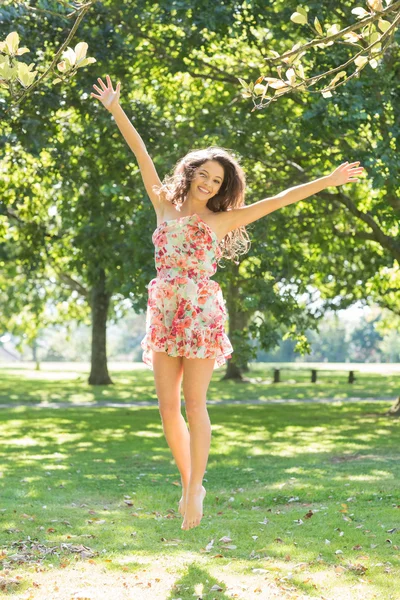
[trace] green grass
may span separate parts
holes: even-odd
[[[164,437],[157,407],[38,409],[32,406],[3,410],[0,428],[0,508],[1,522],[0,543],[3,568],[0,579],[4,599],[25,593],[27,599],[71,599],[75,590],[92,590],[88,598],[182,599],[317,598],[348,600],[391,599],[400,598],[400,499],[398,495],[400,474],[399,422],[383,415],[391,402],[365,402],[282,405],[209,405],[213,434],[205,484],[207,490],[201,527],[183,532],[177,503],[180,496],[179,475]],[[149,389],[145,375],[141,374],[143,390]],[[226,393],[230,385],[213,383]],[[60,398],[65,381],[57,384]],[[237,395],[244,388],[231,384]],[[73,544],[74,552],[60,544]],[[83,383],[76,393],[85,393]],[[222,591],[210,591],[216,584]],[[141,395],[131,387],[131,394]],[[232,541],[220,541],[225,536]]]
[[[352,384],[347,384],[348,369],[368,369],[369,365],[348,365],[340,367],[347,370],[338,372],[323,372],[318,375],[318,382],[314,384],[310,382],[311,374],[311,365],[289,365],[291,370],[286,372],[284,364],[281,378],[282,383],[272,384],[273,367],[264,363],[252,363],[249,372],[244,374],[245,382],[222,381],[224,369],[218,369],[214,371],[208,392],[208,400],[236,400],[240,399],[253,400],[290,399],[295,398],[301,400],[331,398],[342,400],[350,397],[369,398],[394,398],[400,394],[400,371],[397,365],[378,365],[380,373],[375,373],[376,365],[370,365],[371,371],[356,373],[356,381]],[[110,368],[110,374],[115,385],[105,386],[91,386],[87,385],[88,373],[86,365],[65,365],[61,363],[49,365],[42,363],[40,371],[35,371],[32,366],[22,364],[14,367],[2,368],[0,383],[0,404],[39,403],[66,402],[70,404],[108,401],[123,403],[157,400],[154,384],[153,372],[139,364],[132,364],[131,370],[121,370],[121,367]],[[327,369],[330,365],[320,364],[320,369]]]

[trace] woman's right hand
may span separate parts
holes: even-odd
[[[98,81],[103,89],[101,91],[95,83],[93,86],[99,95],[92,93],[91,94],[92,97],[99,99],[101,103],[105,106],[105,108],[111,112],[117,106],[119,102],[120,90],[120,82],[118,82],[115,92],[113,88],[110,77],[106,74],[107,83],[107,87],[104,83],[101,78],[98,78]]]

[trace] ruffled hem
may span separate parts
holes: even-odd
[[[218,348],[212,348],[203,344],[193,345],[193,338],[183,341],[177,343],[177,339],[158,339],[154,333],[154,330],[150,329],[141,342],[141,346],[143,350],[142,359],[146,366],[153,370],[152,355],[152,350],[159,352],[165,352],[171,357],[199,358],[204,359],[215,358],[214,370],[225,364],[227,360],[231,358],[233,351],[232,346],[227,335],[224,332],[218,342]]]

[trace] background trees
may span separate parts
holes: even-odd
[[[80,23],[74,41],[85,40],[97,64],[79,70],[67,84],[52,85],[46,80],[12,110],[2,128],[1,231],[2,307],[13,297],[14,311],[40,316],[45,302],[54,305],[54,321],[72,317],[92,325],[92,367],[89,383],[111,383],[106,361],[106,324],[124,315],[130,306],[138,311],[146,309],[147,283],[155,274],[151,234],[157,224],[135,161],[109,114],[89,96],[97,76],[108,74],[121,84],[121,103],[143,138],[162,178],[189,149],[215,144],[231,149],[240,157],[248,178],[247,203],[275,194],[281,190],[325,174],[341,162],[359,160],[366,170],[364,181],[327,191],[274,213],[248,227],[253,246],[238,265],[226,264],[217,275],[228,303],[230,336],[236,349],[227,369],[227,377],[239,377],[253,355],[252,337],[267,351],[283,336],[296,342],[296,351],[310,351],[306,332],[316,328],[326,308],[345,308],[356,301],[373,302],[398,314],[399,280],[399,85],[398,30],[377,68],[366,66],[362,77],[351,79],[330,98],[298,92],[286,95],[263,111],[251,112],[238,78],[255,81],[265,69],[264,55],[273,38],[275,51],[283,52],[298,42],[298,28],[287,24],[296,6],[276,2],[266,10],[256,3],[233,3],[215,6],[200,2],[183,2],[172,9],[170,3],[137,2],[135,11],[129,3],[95,2]],[[49,58],[60,45],[70,24],[49,12],[40,14],[7,4],[1,11],[5,30],[17,29],[24,44],[31,48],[30,59],[44,51]],[[343,58],[344,47],[334,43],[326,54],[316,53],[312,67],[321,71]],[[318,8],[325,23],[332,7],[328,4]],[[343,11],[351,12],[352,3],[344,3]]]

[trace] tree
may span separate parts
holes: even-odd
[[[308,42],[296,42],[291,50],[280,53],[274,50],[269,50],[273,57],[264,59],[269,67],[277,65],[278,77],[261,76],[253,83],[247,84],[241,77],[239,80],[244,89],[242,95],[246,98],[251,97],[254,104],[253,111],[267,106],[283,95],[293,92],[320,94],[325,98],[332,98],[332,91],[345,84],[354,77],[358,78],[362,70],[369,64],[372,69],[376,69],[379,63],[377,59],[382,58],[393,42],[395,32],[400,22],[400,2],[396,2],[392,5],[390,0],[386,0],[386,8],[384,9],[381,0],[366,0],[367,10],[362,7],[353,8],[351,12],[358,18],[359,22],[342,28],[338,23],[325,23],[325,33],[319,19],[316,15],[312,26],[309,22],[309,7],[297,6],[297,10],[290,16],[290,20],[299,25],[308,26],[317,37]],[[312,69],[313,61],[309,58],[300,61],[312,48],[329,48],[332,54],[332,44],[341,44],[348,47],[353,54],[344,58],[340,57],[335,62],[345,61],[315,76],[306,76],[306,69]],[[343,19],[342,9],[333,10],[328,6],[327,18]],[[310,89],[323,79],[334,76],[329,83],[318,90]],[[349,75],[346,70],[354,66],[355,70]],[[282,69],[285,69],[285,80],[282,74]]]
[[[4,41],[0,41],[0,91],[2,95],[9,98],[10,106],[4,113],[8,114],[10,110],[18,105],[43,81],[50,75],[59,75],[52,81],[53,85],[61,81],[66,83],[76,75],[78,69],[97,61],[94,57],[86,57],[88,46],[85,42],[79,42],[73,49],[68,46],[75,34],[81,22],[96,0],[88,0],[84,5],[80,2],[67,2],[63,0],[56,0],[61,12],[56,12],[48,9],[33,7],[26,2],[24,8],[36,15],[42,13],[53,15],[67,20],[76,15],[75,23],[66,38],[52,58],[50,65],[43,67],[39,65],[38,70],[44,69],[43,73],[35,80],[38,71],[33,71],[34,63],[27,64],[19,60],[20,56],[30,52],[29,48],[19,46],[20,38],[17,31],[11,31]],[[21,7],[16,8],[14,1],[8,0],[2,4],[9,9],[9,14],[17,17]],[[56,65],[60,73],[55,72]],[[64,60],[57,62],[61,56]],[[73,12],[68,12],[71,8]]]
[[[306,331],[317,323],[325,308],[344,308],[357,300],[384,299],[375,284],[376,273],[395,269],[398,169],[396,145],[398,92],[394,82],[398,72],[398,58],[393,48],[379,66],[380,88],[374,79],[361,82],[353,78],[328,105],[322,97],[292,95],[264,110],[251,115],[236,86],[238,73],[250,78],[252,66],[243,74],[244,57],[255,57],[258,47],[252,20],[257,17],[259,30],[270,28],[278,45],[287,45],[288,33],[282,25],[279,5],[267,13],[255,2],[252,14],[223,5],[193,12],[193,3],[183,1],[173,14],[169,3],[140,3],[140,12],[125,10],[127,5],[104,1],[86,20],[82,31],[101,67],[122,82],[122,100],[143,138],[161,176],[170,171],[176,160],[191,148],[217,143],[240,154],[249,181],[247,203],[321,175],[340,161],[358,158],[369,167],[369,179],[355,188],[323,193],[272,214],[248,226],[253,245],[238,267],[229,263],[216,274],[229,305],[230,331],[236,345],[227,376],[239,378],[251,355],[248,346],[250,337],[257,337],[264,350],[274,346],[283,328],[287,337],[297,341],[297,351],[307,352]],[[138,311],[146,308],[146,285],[154,273],[151,235],[156,220],[145,193],[137,166],[108,115],[87,100],[93,84],[92,75],[83,69],[67,88],[37,91],[18,107],[18,126],[7,130],[9,162],[4,171],[9,179],[3,186],[3,219],[22,235],[34,259],[43,259],[61,283],[76,293],[83,306],[88,306],[96,285],[109,306],[108,319],[116,317],[127,298]],[[28,40],[36,38],[40,27],[42,39],[54,39],[53,15],[39,21],[30,20]],[[102,341],[101,351],[105,357],[105,304],[98,317]],[[26,176],[26,162],[36,159],[35,172]],[[317,294],[323,297],[324,306],[318,310],[312,305]],[[372,148],[386,159],[378,162],[372,155]],[[340,49],[332,45],[332,60]],[[317,66],[322,68],[325,58],[318,57]],[[77,305],[76,298],[70,298],[69,306]],[[46,115],[46,128],[40,115]]]

